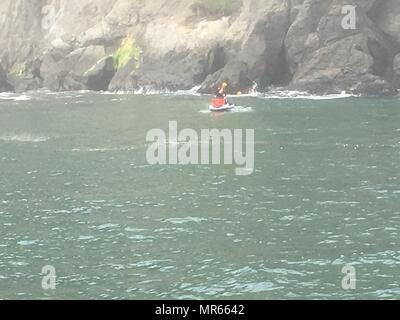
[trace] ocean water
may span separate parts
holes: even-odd
[[[335,299],[400,299],[400,98],[360,98],[344,96],[312,97],[290,93],[253,97],[231,98],[239,107],[229,113],[217,114],[206,111],[210,97],[185,94],[126,95],[83,92],[54,94],[44,92],[21,95],[0,94],[0,299]],[[146,133],[153,128],[167,129],[170,120],[178,121],[179,128],[208,129],[255,129],[255,173],[250,176],[236,176],[233,165],[150,166],[146,160]],[[356,269],[356,290],[346,290],[342,288],[343,267],[350,264]],[[56,290],[42,289],[42,268],[49,265],[56,269]]]

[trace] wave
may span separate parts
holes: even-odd
[[[25,94],[20,95],[16,95],[12,93],[0,93],[0,100],[20,101],[28,101],[32,100],[32,97]]]
[[[356,97],[360,97],[360,95],[351,94],[344,91],[340,93],[336,94],[320,95],[314,95],[310,93],[306,92],[290,90],[273,90],[266,92],[257,92],[245,94],[235,95],[228,95],[229,98],[249,98],[272,99],[292,99],[315,100],[325,100],[342,99]],[[150,87],[142,87],[133,91],[101,92],[101,94],[112,95],[163,95],[178,96],[182,95],[199,96],[208,96],[210,95],[198,93],[200,86],[197,86],[188,90],[180,90],[174,91],[166,89],[162,90],[157,90]]]
[[[232,113],[241,113],[252,112],[253,110],[253,108],[252,107],[236,106],[234,108],[229,110],[225,112],[215,112],[208,110],[210,109],[205,110],[201,110],[200,113],[207,114],[211,114],[211,113],[215,114]]]
[[[186,90],[181,90],[159,89],[154,89],[154,87],[150,86],[144,86],[134,90],[120,90],[113,92],[107,91],[103,91],[99,94],[108,95],[162,95],[184,95],[201,96],[201,94],[197,91],[202,87],[200,86],[196,86],[190,89]]]
[[[187,95],[199,96],[203,95],[198,92],[200,90],[201,86],[196,86],[191,89],[187,90],[179,90],[174,93],[174,94],[179,95]]]
[[[135,150],[135,147],[131,147],[127,146],[126,147],[122,147],[108,148],[107,147],[103,148],[75,148],[70,151],[75,152],[80,153],[78,152],[87,153],[97,153],[95,152],[102,153],[106,152],[123,151],[128,151]]]
[[[115,92],[105,91],[98,91],[100,92],[86,90],[74,91],[54,92],[47,90],[39,90],[29,93],[47,96],[53,96],[67,98],[83,97],[87,94],[116,95],[147,95],[151,96],[156,95],[181,96],[185,95],[188,96],[211,96],[209,95],[199,93],[200,85],[187,90],[178,90],[174,91],[169,89],[157,90],[150,86],[146,86],[132,91],[128,91],[120,90]],[[274,99],[292,99],[315,100],[325,100],[342,99],[356,97],[360,97],[360,95],[355,95],[344,91],[338,94],[318,95],[314,95],[310,93],[299,91],[279,89],[274,89],[267,92],[259,92],[237,95],[228,95],[228,97],[236,99],[245,98]],[[33,96],[25,94],[18,95],[13,93],[0,93],[0,100],[23,101],[27,101],[32,100]]]
[[[53,91],[46,89],[40,89],[36,91],[34,91],[34,92],[46,95],[58,95],[62,96],[63,95],[80,94],[84,94],[96,92],[97,91],[85,90],[80,90],[62,91]]]
[[[165,223],[177,224],[194,223],[200,223],[208,220],[204,218],[192,217],[186,217],[184,218],[172,218],[166,219],[162,222]]]
[[[230,111],[230,112],[237,113],[248,112],[252,112],[254,108],[250,107],[236,106],[231,110]]]
[[[19,134],[17,135],[6,135],[0,136],[0,141],[7,142],[29,143],[33,143],[44,142],[50,140],[50,137],[44,136],[40,136],[28,134]]]
[[[305,92],[298,91],[282,90],[276,90],[271,92],[258,94],[258,97],[265,99],[292,99],[315,100],[325,100],[342,99],[354,97],[359,97],[358,95],[350,94],[344,91],[339,94],[319,95],[315,95]]]
[[[101,92],[101,94],[110,95],[150,95],[148,96],[155,95],[168,95],[177,94],[178,91],[174,91],[167,89],[159,90],[149,86],[144,86],[146,87],[141,87],[137,89],[133,90],[118,90],[114,92],[106,91]]]
[[[236,95],[228,94],[227,97],[234,98],[240,98],[257,97],[255,98],[260,97],[262,97],[264,93],[258,92],[252,92],[254,93],[240,94],[241,95],[237,94]]]

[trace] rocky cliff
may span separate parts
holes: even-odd
[[[261,89],[277,86],[323,94],[345,91],[366,94],[394,94],[400,86],[400,0],[151,0],[0,0],[0,91],[11,90],[19,92],[43,88],[54,90],[92,90],[129,91],[157,89],[188,89],[199,85],[202,92],[210,92],[218,82],[228,81],[232,89],[244,91],[256,82]],[[343,8],[346,4],[356,6],[356,29],[343,29]]]

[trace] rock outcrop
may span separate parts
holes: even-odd
[[[6,73],[0,65],[0,92],[12,91],[11,90],[13,89],[11,85],[8,82],[7,75]]]
[[[395,57],[394,62],[394,78],[395,84],[399,89],[400,87],[400,53]]]
[[[85,89],[119,91],[188,89],[200,85],[200,92],[211,92],[220,81],[228,81],[232,90],[245,91],[257,83],[260,90],[267,90],[270,85],[322,94],[346,91],[364,94],[394,94],[400,87],[400,0],[233,0],[227,1],[191,0],[100,0],[96,1],[82,0],[3,0],[0,5],[0,90],[24,91],[45,88],[56,91]],[[343,8],[350,5],[356,8],[356,29],[345,29],[342,24],[346,14]]]
[[[289,87],[297,89],[320,93],[339,92],[345,90],[360,93],[370,93],[374,94],[394,92],[392,81],[392,63],[395,51],[388,36],[379,29],[368,16],[369,11],[361,6],[357,7],[356,16],[356,28],[349,30],[342,28],[343,15],[342,11],[343,7],[349,4],[357,6],[357,1],[339,0],[329,3],[328,1],[321,5],[321,1],[311,0],[306,0],[298,8],[298,13],[288,32],[285,43],[287,48],[289,65],[293,76]],[[374,5],[370,2],[369,10]]]

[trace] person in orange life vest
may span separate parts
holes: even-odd
[[[226,98],[227,94],[226,92],[228,85],[225,81],[217,90],[215,98],[216,97],[218,99],[223,99],[225,100],[225,104],[228,104],[228,102]]]

